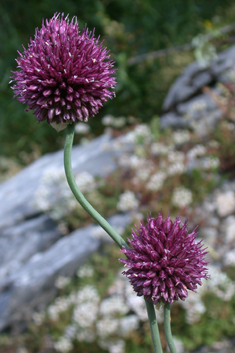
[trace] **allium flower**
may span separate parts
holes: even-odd
[[[134,247],[130,249],[123,246],[122,251],[128,258],[119,260],[131,269],[123,272],[129,279],[138,296],[144,296],[145,299],[155,304],[161,302],[172,302],[179,299],[185,300],[188,294],[187,290],[196,291],[198,284],[202,285],[201,278],[209,278],[206,267],[207,263],[204,258],[207,252],[201,243],[202,241],[195,243],[196,229],[194,229],[192,233],[188,234],[187,225],[187,221],[183,224],[178,216],[173,224],[169,216],[164,221],[161,212],[159,215],[156,219],[150,217],[146,227],[141,223],[140,229],[137,228],[137,234],[133,229],[132,234],[132,239],[128,239],[129,243]]]
[[[46,120],[50,124],[66,124],[78,121],[87,121],[97,113],[107,99],[112,97],[116,94],[108,88],[113,89],[116,83],[114,77],[112,77],[116,69],[112,69],[114,62],[109,60],[107,61],[109,57],[107,49],[95,37],[94,32],[89,32],[86,26],[80,34],[77,18],[73,17],[70,23],[67,15],[64,19],[64,15],[56,14],[50,20],[46,20],[46,24],[43,22],[41,30],[36,29],[34,39],[31,39],[27,50],[25,47],[22,55],[19,51],[20,57],[16,60],[20,71],[14,71],[12,81],[16,81],[16,84],[12,87],[18,100],[22,103],[27,103],[28,107],[33,110],[39,122]]]

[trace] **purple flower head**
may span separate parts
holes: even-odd
[[[164,220],[161,213],[156,219],[152,218],[148,218],[147,226],[144,226],[141,221],[140,229],[137,228],[137,232],[132,231],[132,239],[127,239],[133,248],[129,248],[123,247],[121,251],[126,255],[127,259],[118,259],[130,269],[123,272],[129,279],[138,296],[144,295],[144,298],[154,304],[161,302],[172,302],[179,299],[184,300],[188,295],[187,290],[196,291],[198,284],[202,285],[201,278],[209,278],[206,266],[209,263],[205,261],[205,256],[207,252],[203,246],[202,241],[196,243],[195,240],[197,234],[195,229],[189,234],[187,228],[187,221],[183,224],[178,216],[173,224],[169,216]]]
[[[80,34],[77,19],[75,16],[70,23],[67,15],[64,19],[64,15],[56,14],[50,20],[46,20],[46,24],[43,22],[41,30],[36,29],[34,39],[31,38],[27,49],[24,48],[23,54],[19,53],[20,57],[16,60],[20,71],[14,71],[12,78],[17,83],[12,87],[19,102],[28,104],[28,110],[32,109],[39,122],[46,120],[49,124],[54,123],[59,124],[70,123],[80,121],[87,121],[96,114],[102,106],[104,101],[114,96],[115,79],[112,75],[116,72],[113,68],[114,62],[109,60],[108,50],[94,37],[94,29],[92,33],[85,27]]]

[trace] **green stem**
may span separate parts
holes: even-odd
[[[64,164],[65,172],[67,179],[69,185],[76,199],[92,218],[105,230],[118,245],[121,249],[122,246],[129,247],[124,240],[112,226],[96,211],[86,199],[78,188],[75,179],[73,175],[71,163],[71,152],[73,143],[74,133],[74,124],[70,124],[67,128],[67,132],[64,151]]]
[[[171,322],[170,311],[170,304],[168,301],[164,306],[164,325],[165,333],[168,345],[171,353],[177,353],[177,352],[173,339],[171,331],[171,327],[170,320]]]
[[[145,300],[146,307],[148,315],[151,333],[152,340],[154,351],[154,353],[162,353],[162,348],[159,334],[158,325],[155,312],[154,305],[148,301]]]
[[[71,163],[71,152],[73,143],[74,133],[74,124],[69,124],[66,130],[67,132],[64,150],[64,165],[66,177],[69,185],[74,195],[77,200],[93,219],[106,231],[117,244],[121,249],[123,245],[128,248],[130,248],[124,240],[110,224],[96,211],[86,199],[81,192],[77,186],[75,179],[73,175]],[[145,301],[149,319],[150,326],[153,345],[155,353],[162,353],[162,351],[159,334],[155,311],[152,303]]]

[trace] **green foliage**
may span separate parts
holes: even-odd
[[[179,332],[180,337],[184,343],[187,349],[191,350],[202,345],[210,346],[215,342],[217,342],[227,337],[231,337],[235,334],[235,329],[233,321],[234,313],[235,313],[234,308],[235,298],[234,295],[230,302],[225,302],[221,299],[217,297],[214,293],[207,293],[204,297],[204,302],[207,309],[205,314],[204,314],[199,322],[193,325],[186,325],[188,326],[185,330],[183,335]]]
[[[160,117],[158,116],[154,116],[151,121],[150,124],[151,132],[153,136],[156,141],[160,139],[159,138],[161,133],[160,121]]]
[[[219,142],[221,147],[219,150],[219,154],[221,169],[222,172],[230,172],[234,173],[235,167],[235,140],[234,131],[229,130],[229,127],[227,122],[226,121],[222,121],[216,128],[214,132],[214,136],[215,140]]]
[[[217,168],[211,171],[213,172],[209,174],[207,174],[198,169],[193,169],[191,173],[189,174],[185,174],[183,178],[183,185],[187,188],[191,189],[193,193],[194,197],[194,204],[197,204],[202,201],[205,197],[207,195],[215,189],[221,182],[217,177],[217,172],[218,174]]]

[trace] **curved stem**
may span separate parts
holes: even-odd
[[[74,131],[74,123],[67,126],[66,132],[67,132],[64,151],[64,165],[66,177],[71,190],[77,200],[93,219],[106,231],[117,244],[121,249],[123,245],[128,248],[130,248],[124,240],[110,224],[96,211],[86,199],[81,192],[77,186],[75,179],[73,175],[71,163],[71,152],[73,143]],[[154,350],[155,353],[162,353],[162,351],[159,334],[155,311],[152,303],[145,301],[148,314],[151,333]]]
[[[112,226],[96,211],[86,199],[81,192],[77,186],[73,175],[71,163],[71,152],[73,143],[74,131],[74,124],[69,124],[66,130],[67,132],[64,151],[64,165],[66,177],[69,185],[74,195],[77,200],[93,219],[105,230],[118,245],[121,249],[122,246],[129,247],[124,240]]]
[[[156,317],[155,309],[153,304],[145,300],[146,307],[148,315],[151,333],[152,341],[153,343],[154,353],[162,353],[162,348],[159,334],[158,325]]]
[[[177,352],[173,339],[171,331],[171,327],[170,323],[171,319],[170,314],[170,304],[168,301],[164,306],[164,325],[165,333],[168,345],[171,353],[177,353]]]

